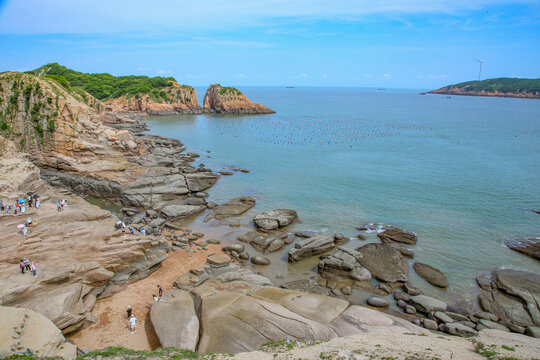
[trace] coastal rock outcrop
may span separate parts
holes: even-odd
[[[511,249],[521,253],[528,256],[532,258],[540,261],[540,238],[536,237],[530,237],[526,238],[523,238],[511,240],[506,242],[505,245]]]
[[[354,250],[342,247],[338,247],[334,252],[319,262],[318,267],[319,274],[324,278],[330,278],[347,279],[362,282],[371,281],[371,273],[358,262],[357,258],[361,257],[361,254]]]
[[[229,217],[238,216],[244,213],[255,206],[256,202],[255,198],[249,197],[238,197],[230,200],[229,201],[214,208],[210,214],[208,214],[204,220],[204,223],[214,218],[218,220],[221,220]]]
[[[205,95],[204,100],[203,109],[206,111],[220,113],[243,114],[270,114],[275,112],[264,105],[251,102],[240,90],[230,87],[223,87],[218,84],[213,84],[208,89]]]
[[[312,256],[323,253],[330,250],[335,247],[334,238],[330,236],[326,235],[317,235],[312,237],[302,240],[296,243],[294,247],[289,250],[288,257],[289,262],[299,261]]]
[[[389,245],[385,244],[371,243],[355,249],[360,254],[355,259],[376,278],[381,281],[389,283],[400,282],[407,282],[408,278],[408,266],[406,261],[399,252]]]
[[[34,311],[28,309],[0,306],[0,317],[1,321],[0,332],[0,357],[5,358],[23,353],[28,354],[37,355],[41,358],[58,357],[68,360],[74,360],[77,355],[77,351],[76,346],[66,341],[60,330],[48,319],[44,316]]]
[[[376,235],[385,243],[393,243],[395,242],[409,244],[416,244],[417,240],[417,236],[416,233],[409,231],[396,228],[389,228],[382,231]]]
[[[431,284],[438,287],[445,288],[448,286],[448,281],[446,276],[439,270],[429,265],[419,262],[415,262],[413,266],[416,273]]]
[[[352,305],[348,302],[337,298],[272,287],[269,280],[231,263],[220,265],[208,262],[205,270],[197,275],[191,274],[179,277],[174,286],[190,293],[194,300],[195,313],[199,316],[200,341],[196,350],[201,353],[216,352],[235,353],[254,350],[269,341],[279,341],[286,338],[292,340],[309,341],[324,340],[356,333],[368,333],[381,330],[397,332],[423,333],[422,329],[405,320],[359,306]],[[182,303],[182,309],[165,306],[159,302],[152,306],[161,309],[168,309],[159,317],[152,317],[152,322],[160,339],[162,329],[183,334],[185,324],[181,321],[171,321],[166,317],[175,318],[175,312],[191,314],[189,301]],[[166,291],[163,303],[173,302]],[[179,346],[185,339],[176,338],[173,346]],[[172,325],[172,329],[164,326],[161,322]]]
[[[289,225],[297,219],[297,215],[296,211],[288,209],[277,209],[275,210],[267,211],[259,214],[254,217],[253,220],[256,227],[267,231],[277,229]]]

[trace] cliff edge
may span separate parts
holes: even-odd
[[[203,108],[205,111],[219,113],[242,114],[270,114],[276,112],[264,105],[252,102],[238,89],[231,87],[223,87],[219,84],[212,84],[208,89],[205,95]]]

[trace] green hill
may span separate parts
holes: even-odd
[[[508,78],[494,78],[481,81],[470,81],[447,86],[433,91],[431,93],[441,94],[460,95],[500,96],[532,98],[540,98],[540,79]]]
[[[159,97],[163,88],[172,87],[175,79],[171,77],[165,77],[129,76],[119,76],[117,77],[107,73],[100,73],[90,74],[78,72],[67,68],[56,63],[50,63],[39,68],[28,72],[34,75],[46,77],[56,81],[65,88],[81,89],[89,93],[96,98],[100,100],[104,100],[117,98],[123,95],[132,96],[139,94],[151,94]]]

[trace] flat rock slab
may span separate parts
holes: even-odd
[[[214,218],[219,220],[234,216],[238,216],[244,213],[254,207],[256,203],[255,199],[251,197],[239,197],[232,199],[225,203],[217,206],[213,210],[210,214],[208,214],[204,220],[206,222]]]
[[[448,305],[442,301],[423,295],[417,295],[415,296],[411,296],[409,302],[419,311],[424,313],[428,313],[436,311],[446,311]]]
[[[323,253],[332,249],[335,245],[333,237],[326,235],[316,235],[316,236],[302,240],[296,243],[294,247],[289,250],[288,257],[289,262],[298,261],[309,257]]]
[[[318,267],[318,271],[320,275],[328,279],[332,275],[345,279],[350,279],[358,281],[367,281],[371,280],[371,273],[358,262],[357,259],[360,255],[357,251],[339,246],[334,252],[319,262]]]
[[[528,256],[532,258],[540,261],[540,238],[536,237],[527,237],[529,238],[524,238],[511,240],[506,242],[505,245],[511,249],[521,253]]]
[[[229,256],[228,256],[224,254],[213,254],[209,256],[208,255],[207,262],[214,265],[224,265],[230,263],[231,260],[230,260]]]
[[[255,226],[261,229],[266,230],[272,230],[289,225],[295,220],[297,219],[297,215],[296,211],[289,209],[275,209],[277,210],[267,211],[256,215],[253,219]]]
[[[390,245],[384,244],[371,243],[355,249],[360,254],[357,258],[357,261],[373,275],[373,276],[381,281],[390,283],[399,282],[407,282],[408,278],[408,267],[401,254]]]
[[[378,237],[384,242],[390,242],[390,243],[394,242],[410,244],[412,245],[417,243],[417,234],[413,232],[396,228],[389,228],[377,234]]]
[[[200,205],[192,205],[174,204],[164,206],[161,210],[161,215],[170,221],[174,221],[190,217],[204,211],[207,207]]]
[[[421,263],[416,261],[413,266],[418,275],[419,275],[431,284],[438,287],[445,288],[448,286],[448,281],[446,276],[439,270],[427,264]]]

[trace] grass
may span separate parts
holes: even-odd
[[[195,352],[188,350],[172,347],[167,347],[159,348],[153,351],[138,351],[129,349],[122,347],[109,347],[104,349],[92,351],[77,359],[91,359],[95,358],[122,357],[132,359],[160,358],[165,359],[177,360],[200,359],[199,355]]]

